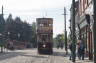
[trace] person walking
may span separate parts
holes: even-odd
[[[85,50],[85,46],[83,41],[81,41],[80,45],[81,55],[81,59],[84,60]]]
[[[85,48],[85,47],[84,43],[81,39],[78,45],[78,57],[81,61],[81,59],[84,60]]]
[[[72,42],[70,42],[69,47],[70,52],[70,56],[69,60],[73,59],[72,58]]]
[[[77,45],[77,53],[79,60],[81,55],[80,52],[81,52],[80,49],[80,40],[78,40]]]

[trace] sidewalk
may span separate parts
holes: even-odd
[[[63,49],[58,49],[55,51],[62,53],[63,57],[64,58],[61,57],[60,59],[60,57],[56,60],[58,60],[58,59],[62,61],[60,62],[67,63],[74,63],[74,62],[71,61],[73,60],[69,60],[70,52],[68,49],[68,55],[64,55],[66,54],[66,51]],[[89,57],[85,57],[84,60],[79,60],[77,56],[76,55],[76,59],[75,63],[76,63],[95,63],[87,58]]]
[[[90,63],[94,63],[93,60],[89,60],[88,57],[85,57],[84,60],[79,60],[76,54],[76,59],[75,63]],[[69,60],[69,55],[66,55],[68,56],[64,58],[66,58],[68,62],[65,63],[71,63],[69,62],[74,63],[74,62],[71,61],[73,60]]]
[[[76,60],[75,63],[94,63],[93,61],[89,60],[88,59],[88,58],[83,59],[85,60],[79,60],[76,56]],[[73,63],[75,62],[72,62],[70,59],[69,61],[69,57],[68,56],[66,63]]]

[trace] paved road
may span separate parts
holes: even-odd
[[[55,49],[54,50],[54,54],[52,55],[40,55],[37,53],[37,49],[28,49],[24,50],[19,50],[11,51],[6,53],[0,54],[0,63],[73,63],[68,59],[70,58],[65,55],[64,50],[60,49],[59,50]],[[86,60],[82,61],[77,59],[76,62],[77,63],[94,63],[88,60]]]

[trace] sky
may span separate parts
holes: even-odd
[[[63,16],[64,12],[64,7],[66,7],[67,13],[66,17],[67,16],[66,20],[67,18],[66,22],[67,20],[67,30],[69,33],[69,26],[70,12],[71,0],[0,0],[0,7],[2,7],[3,4],[4,8],[4,18],[6,19],[10,13],[12,14],[13,18],[13,19],[17,16],[18,16],[22,19],[20,20],[26,21],[31,24],[33,23],[31,22],[36,22],[36,18],[40,18],[44,17],[49,18],[53,18],[53,24],[54,22],[53,27],[53,35],[54,37],[58,34],[64,33],[64,14]],[[1,8],[0,9],[0,14],[1,12]]]

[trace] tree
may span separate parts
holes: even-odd
[[[26,22],[23,22],[22,26],[21,35],[21,40],[24,41],[29,41],[29,43],[32,38],[32,26],[29,26],[31,25]]]
[[[12,15],[10,14],[6,21],[6,35],[7,37],[9,31],[10,33],[9,37],[11,41],[12,40],[23,41],[27,42],[31,40],[29,39],[33,39],[31,38],[32,34],[32,27],[30,26],[31,25],[26,22],[24,22],[19,18],[21,17],[16,17],[13,21]]]
[[[55,43],[57,46],[57,48],[61,47],[62,49],[64,45],[64,34],[58,34],[54,39]]]
[[[34,21],[32,24],[32,41],[31,42],[33,43],[33,47],[37,47],[37,40],[36,29],[36,23]]]
[[[7,19],[6,22],[5,30],[5,34],[7,38],[10,38],[10,40],[15,40],[21,42],[23,42],[32,43],[34,47],[37,47],[36,34],[36,23],[34,22],[31,24],[30,24],[25,21],[23,21],[19,18],[21,17],[15,17],[17,18],[13,19],[11,14],[10,14]],[[10,33],[9,34],[9,32],[10,32]]]

